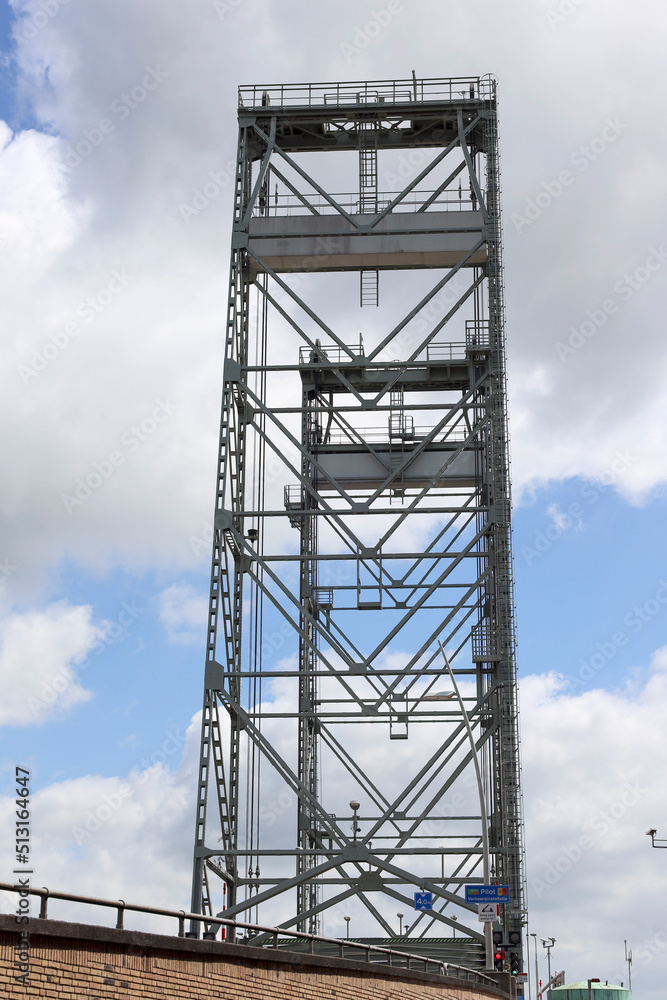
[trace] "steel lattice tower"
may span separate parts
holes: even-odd
[[[224,883],[227,915],[305,930],[341,935],[343,914],[354,913],[355,933],[395,937],[395,906],[411,911],[415,890],[432,891],[434,910],[416,915],[409,932],[410,948],[438,937],[451,961],[483,964],[483,934],[462,887],[482,880],[482,828],[488,828],[493,880],[510,886],[511,902],[500,918],[506,933],[524,927],[523,851],[513,598],[500,197],[495,80],[488,78],[420,80],[244,87],[239,90],[239,130],[194,859],[192,912],[219,913]],[[472,774],[471,748],[438,646],[442,642],[462,691],[484,777],[487,815],[482,814]]]

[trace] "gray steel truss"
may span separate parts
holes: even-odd
[[[484,961],[482,926],[463,886],[482,881],[482,828],[488,828],[493,880],[511,889],[499,923],[507,934],[525,926],[522,825],[512,570],[500,193],[495,80],[491,78],[240,87],[239,130],[195,839],[192,913],[219,913],[225,884],[226,915],[313,932],[344,933],[343,916],[352,913],[354,934],[395,936],[396,905],[409,915],[417,890],[433,893],[433,910],[409,917],[408,944],[458,931],[467,963],[475,941],[480,967]],[[484,777],[487,814],[482,816],[465,724],[449,687],[438,642],[443,644],[461,689]]]

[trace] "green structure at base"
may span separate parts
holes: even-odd
[[[602,982],[590,982],[590,996],[596,1000],[631,1000],[632,996],[631,991],[623,987]],[[552,1000],[588,1000],[589,996],[588,980],[566,985],[552,989],[551,994]]]

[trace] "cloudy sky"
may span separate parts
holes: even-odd
[[[2,534],[0,553],[0,754],[6,838],[0,853],[10,878],[14,767],[31,767],[34,793],[34,859],[39,885],[179,907],[188,904],[198,709],[201,699],[209,523],[213,500],[231,197],[226,170],[236,148],[236,85],[246,83],[433,77],[496,74],[501,115],[518,615],[530,932],[557,938],[552,961],[570,979],[624,979],[623,940],[633,949],[635,997],[658,998],[667,972],[667,856],[651,850],[644,832],[653,825],[667,837],[665,716],[667,712],[667,441],[667,341],[663,333],[667,259],[663,64],[667,10],[658,0],[632,5],[616,0],[377,0],[214,0],[1,0],[0,191]],[[86,492],[79,483],[95,471],[101,484]]]

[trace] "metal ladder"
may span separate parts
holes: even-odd
[[[374,122],[358,122],[359,146],[359,213],[377,214],[378,210],[378,171],[377,126]],[[360,306],[379,306],[379,270],[361,270],[360,275]]]

